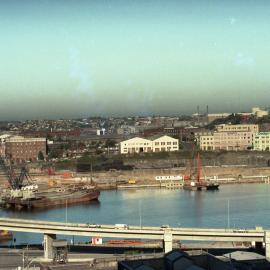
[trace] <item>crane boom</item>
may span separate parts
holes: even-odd
[[[29,175],[27,170],[24,165],[23,167],[22,165],[21,170],[19,176],[17,176],[12,166],[10,160],[8,166],[5,161],[1,156],[0,159],[0,166],[5,174],[8,180],[9,184],[12,189],[19,189],[23,186],[23,182],[25,178],[30,185],[32,181],[30,175]]]

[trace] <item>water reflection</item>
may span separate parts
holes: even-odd
[[[0,210],[0,216],[4,216],[16,218],[37,219],[55,221],[82,223],[111,224],[120,223],[147,226],[160,226],[163,224],[167,224],[171,226],[196,227],[218,227],[223,228],[228,226],[228,199],[230,202],[229,221],[230,227],[245,228],[253,228],[258,225],[268,228],[270,227],[270,221],[268,218],[270,207],[270,200],[269,195],[270,189],[270,185],[260,184],[250,184],[246,185],[229,185],[221,186],[220,191],[216,192],[193,192],[181,190],[151,189],[107,191],[102,192],[98,202],[93,201],[89,204],[76,205],[70,206],[66,209],[65,207],[49,209],[42,211],[19,212]],[[30,234],[16,234],[17,241],[25,242],[30,241],[36,242],[43,238],[41,236]]]

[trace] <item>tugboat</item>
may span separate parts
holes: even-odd
[[[200,156],[198,152],[197,157],[197,174],[190,174],[190,176],[186,177],[185,176],[184,182],[183,189],[187,190],[196,191],[206,190],[208,191],[213,190],[218,190],[219,188],[219,184],[215,182],[209,181],[208,181],[201,179],[200,170]]]

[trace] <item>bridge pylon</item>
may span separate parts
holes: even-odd
[[[265,256],[268,261],[270,261],[270,231],[268,230],[267,230],[264,232],[265,236],[264,234],[265,249]]]
[[[164,241],[163,239],[164,245],[163,244],[164,248],[164,252],[167,253],[171,251],[172,251],[173,245],[173,238],[171,229],[165,229],[164,232]]]
[[[51,259],[52,261],[54,256],[53,251],[53,242],[56,238],[56,235],[54,234],[44,234],[44,259],[50,261]]]

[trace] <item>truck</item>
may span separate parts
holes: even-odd
[[[136,184],[136,180],[134,179],[129,179],[128,182],[128,184]]]

